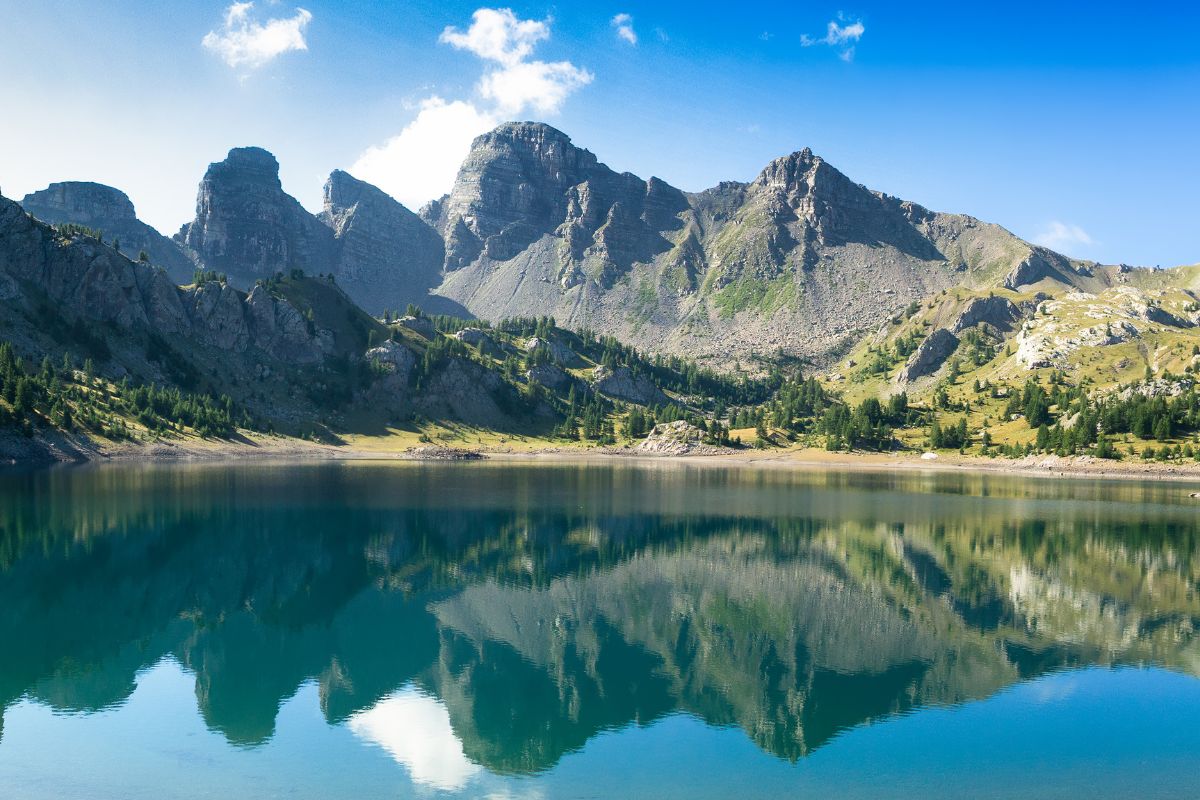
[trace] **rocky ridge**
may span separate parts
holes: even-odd
[[[133,204],[125,194],[117,189],[97,183],[71,181],[50,184],[46,189],[28,194],[19,202],[28,213],[49,224],[73,223],[99,230],[107,241],[119,240],[121,251],[135,259],[144,251],[152,265],[163,268],[171,279],[182,284],[191,281],[194,264],[171,240],[137,218]]]

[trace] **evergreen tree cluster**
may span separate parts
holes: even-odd
[[[61,365],[56,368],[46,356],[37,370],[30,370],[8,342],[0,343],[0,427],[18,427],[29,436],[39,427],[50,427],[68,432],[85,431],[116,440],[133,438],[126,419],[134,419],[153,434],[167,435],[191,429],[196,435],[207,438],[228,438],[238,426],[249,427],[250,419],[237,411],[231,399],[225,396],[218,398],[150,385],[132,386],[127,378],[114,386],[96,376],[93,362],[87,358],[81,371],[76,369],[70,355],[65,355]]]

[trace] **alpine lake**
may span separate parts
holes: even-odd
[[[948,472],[814,471],[612,459],[606,461],[358,462],[104,466],[0,473],[0,796],[8,800],[79,798],[877,798],[1200,798],[1200,504],[1186,483],[1057,479]]]

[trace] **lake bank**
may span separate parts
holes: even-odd
[[[781,469],[999,473],[1009,475],[1119,479],[1200,481],[1200,463],[1097,459],[1089,456],[1066,457],[1035,454],[1017,459],[963,455],[953,452],[938,453],[935,459],[923,458],[921,452],[834,452],[804,447],[735,450],[714,454],[659,454],[642,452],[632,447],[569,446],[531,437],[489,434],[449,441],[448,446],[494,459],[558,461],[581,460],[630,460]],[[35,467],[75,463],[133,463],[206,462],[256,460],[291,461],[324,460],[426,460],[414,451],[425,446],[418,433],[398,432],[380,436],[349,435],[343,443],[335,444],[264,434],[244,434],[233,440],[188,438],[166,439],[151,443],[98,443],[79,437],[60,437],[46,442],[19,436],[0,441],[0,460],[14,467]]]

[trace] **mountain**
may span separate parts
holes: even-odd
[[[439,284],[444,247],[440,236],[416,215],[382,191],[339,170],[332,173],[325,186],[323,212],[314,216],[282,189],[276,157],[259,147],[233,148],[224,160],[210,165],[199,187],[195,220],[184,226],[176,238],[204,268],[225,274],[233,285],[248,289],[255,281],[299,271],[309,275],[332,275],[358,304],[375,314],[416,302],[429,310],[466,316],[468,312],[449,299],[429,296],[429,290]]]
[[[589,327],[658,352],[682,353],[721,363],[758,356],[794,356],[826,364],[869,330],[910,303],[951,286],[983,287],[1027,283],[1051,273],[1070,283],[1085,266],[1026,243],[999,227],[965,216],[937,213],[859,186],[808,149],[774,160],[750,183],[727,182],[700,193],[686,194],[657,179],[615,173],[556,129],[537,123],[510,123],[476,139],[449,195],[431,206],[426,216],[446,240],[446,280],[438,290],[486,319],[548,313],[572,327]]]
[[[440,284],[445,249],[441,236],[418,216],[379,189],[338,169],[330,175],[324,189],[324,208],[319,218],[332,232],[334,241],[330,271],[347,293],[365,307],[378,313],[385,309],[402,310],[411,302],[430,311],[467,316],[466,310],[448,299],[429,295],[429,291]]]
[[[215,279],[181,288],[162,272],[130,258],[90,236],[74,233],[62,234],[26,214],[17,204],[0,196],[0,329],[19,352],[56,357],[73,348],[76,356],[94,356],[102,374],[211,392],[231,392],[270,418],[287,417],[297,406],[311,411],[311,406],[295,398],[291,386],[271,386],[291,370],[321,367],[327,359],[362,353],[375,322],[327,281],[307,280],[256,288],[248,294]],[[255,391],[236,390],[254,378]]]
[[[102,379],[165,386],[213,400],[225,394],[261,427],[311,435],[469,425],[595,442],[640,438],[658,423],[681,423],[683,437],[713,446],[734,442],[733,428],[764,447],[774,442],[768,420],[788,442],[883,449],[928,447],[938,412],[960,413],[961,444],[1071,454],[1098,447],[1095,424],[1062,440],[1077,418],[1100,413],[1109,396],[1176,397],[1175,405],[1110,413],[1110,432],[1147,438],[1146,419],[1161,421],[1154,439],[1184,452],[1174,432],[1200,429],[1193,375],[1200,371],[1200,265],[1161,270],[1075,261],[971,217],[937,212],[864,188],[806,149],[772,161],[749,183],[725,182],[698,194],[612,170],[553,127],[510,122],[476,139],[450,193],[415,214],[380,190],[339,170],[329,176],[321,214],[311,214],[282,189],[276,158],[260,148],[238,148],[208,168],[198,194],[196,218],[170,243],[139,222],[125,194],[96,184],[59,184],[24,198],[33,215],[79,224],[52,228],[0,197],[0,343],[12,344],[12,354],[0,353],[0,429],[60,430],[67,411],[94,411],[69,367],[32,374],[13,359],[60,364],[65,354],[92,360]],[[118,415],[153,440],[167,423],[124,405],[88,429],[107,437]],[[161,269],[173,253],[205,271],[190,286]],[[893,397],[904,402],[883,419],[877,406],[850,420],[852,406]],[[124,248],[140,234],[157,255],[140,264]],[[223,404],[215,422],[193,430],[231,430],[232,406]],[[439,317],[386,315],[413,303]],[[41,387],[42,396],[15,395],[21,377]],[[1154,454],[1125,438],[1123,453]]]
[[[127,196],[118,189],[96,183],[71,181],[52,184],[45,189],[26,195],[20,202],[24,210],[50,224],[74,223],[98,230],[110,241],[119,241],[121,251],[135,258],[142,252],[146,253],[151,264],[163,268],[173,281],[182,283],[191,281],[195,265],[175,243],[136,217],[134,206]]]
[[[211,164],[199,185],[195,220],[182,227],[175,239],[192,251],[205,268],[226,274],[238,286],[252,285],[256,280],[296,270],[315,275],[326,271],[331,261],[333,246],[333,233],[282,189],[279,177],[279,166],[274,156],[261,148],[245,147],[231,150],[224,161]]]

